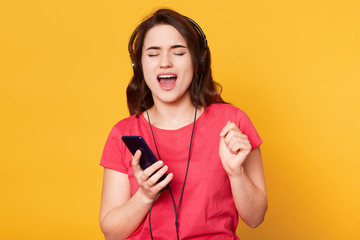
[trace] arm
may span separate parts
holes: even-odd
[[[159,161],[143,171],[141,169],[139,163],[141,153],[139,150],[134,156],[132,163],[133,165],[134,173],[139,183],[140,187],[136,193],[131,197],[131,190],[130,183],[126,174],[109,169],[104,168],[104,175],[103,186],[99,219],[100,221],[100,226],[107,240],[118,239],[125,239],[137,230],[149,211],[152,202],[157,193],[170,182],[172,178],[172,174],[169,174],[164,180],[157,184],[156,183],[159,178],[167,171],[167,166],[163,166],[162,161]],[[159,168],[162,168],[155,174],[149,178],[150,175]]]
[[[235,204],[239,215],[247,225],[254,228],[260,224],[264,219],[267,208],[267,200],[264,176],[262,162],[261,152],[259,147],[251,151],[251,145],[246,135],[244,135],[234,123],[229,122],[223,129],[220,135],[220,139],[219,154],[224,168],[228,175],[230,182]]]

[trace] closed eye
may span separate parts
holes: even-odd
[[[174,55],[181,56],[182,56],[186,53],[184,52],[180,53],[174,53]]]

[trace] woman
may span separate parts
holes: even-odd
[[[129,51],[134,65],[134,75],[127,89],[128,106],[131,116],[118,122],[111,131],[105,146],[101,162],[104,167],[104,178],[100,214],[100,225],[106,239],[148,239],[153,236],[158,239],[239,239],[235,233],[238,222],[238,216],[251,227],[255,227],[263,221],[267,207],[267,201],[260,148],[262,141],[246,114],[234,106],[224,103],[211,76],[210,55],[205,36],[195,22],[171,10],[161,8],[146,20],[134,31],[129,44]],[[138,135],[143,137],[152,150],[161,160],[144,170],[139,165],[141,150],[132,156],[120,138],[125,135]],[[168,173],[164,180],[157,182],[164,173]]]

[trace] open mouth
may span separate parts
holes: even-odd
[[[175,83],[177,79],[177,75],[175,74],[159,74],[157,77],[158,80],[160,84],[160,87],[164,90],[171,90],[175,85]]]
[[[157,79],[158,79],[159,82],[173,81],[177,79],[177,76],[172,74],[168,74],[170,75],[159,75]]]

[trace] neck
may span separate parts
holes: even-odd
[[[155,102],[153,106],[148,111],[150,118],[151,124],[156,127],[162,129],[173,130],[178,129],[192,123],[194,120],[195,108],[191,102],[189,97],[188,100],[181,102],[173,103]],[[201,115],[203,111],[202,109],[198,109],[197,114],[197,119]],[[144,114],[146,120],[148,115]]]

